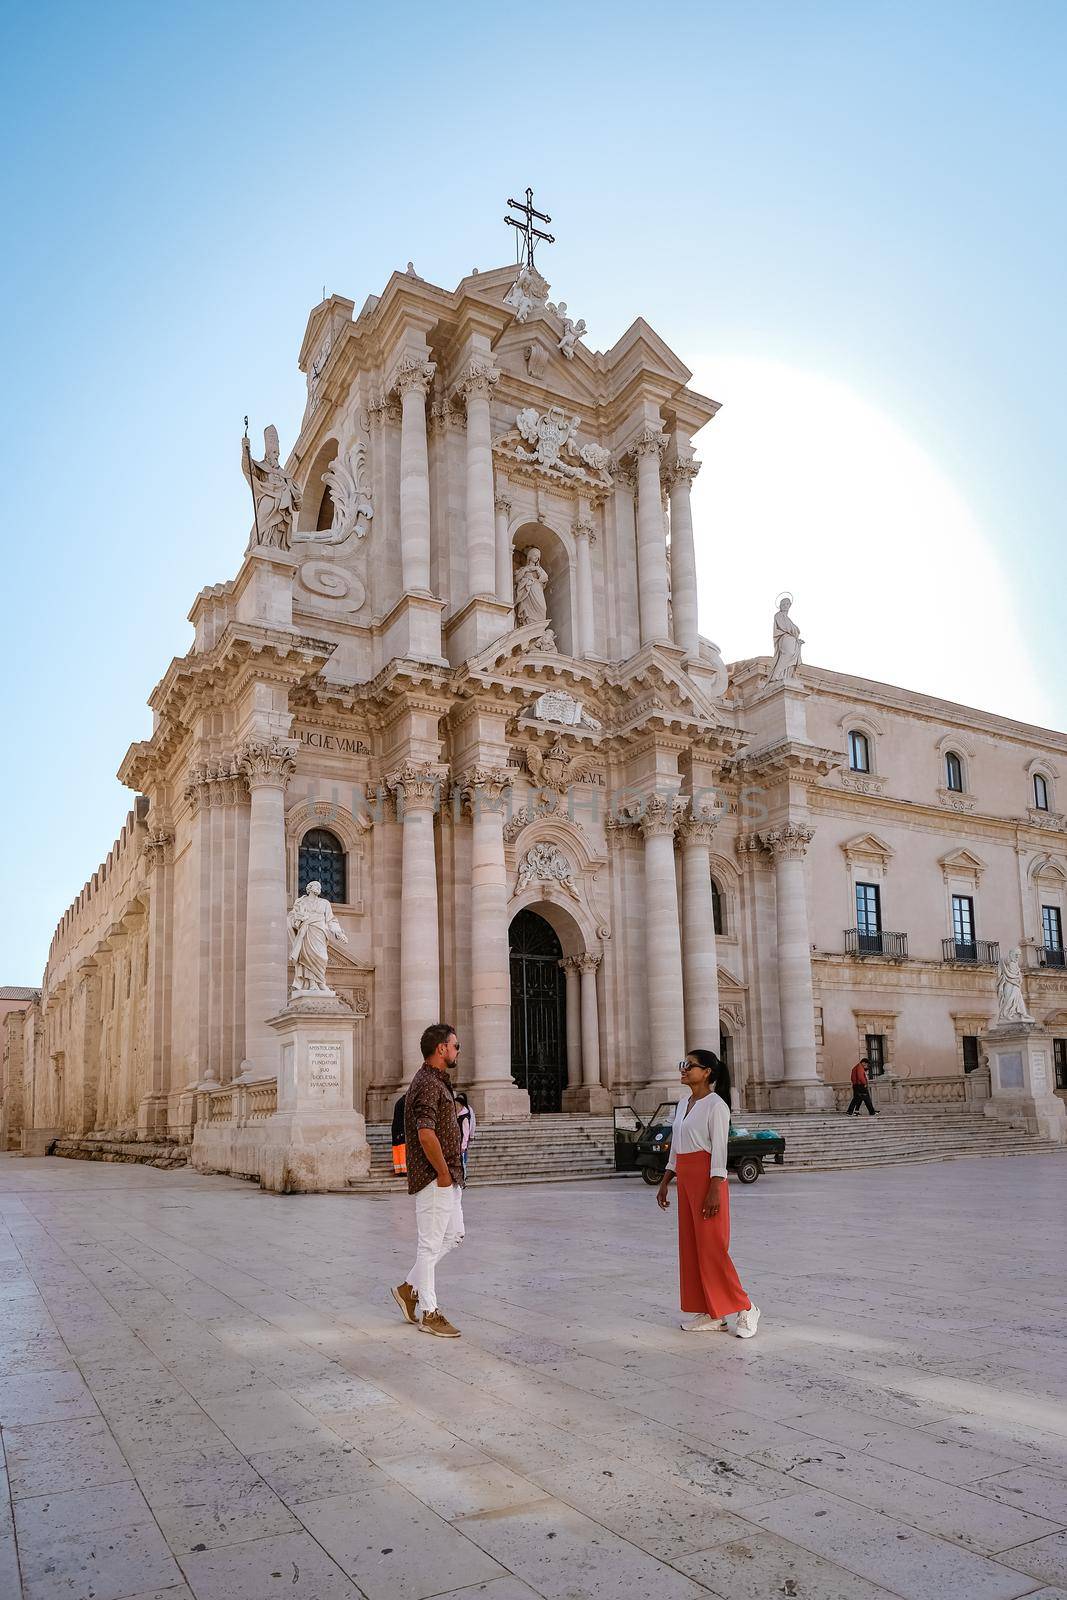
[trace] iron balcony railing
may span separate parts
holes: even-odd
[[[1062,947],[1053,947],[1045,946],[1038,949],[1038,965],[1046,967],[1064,968],[1067,964],[1067,955]]]
[[[899,959],[906,959],[908,955],[907,933],[881,931],[873,932],[856,928],[846,929],[844,935],[846,953],[852,955],[877,955]]]
[[[1000,947],[997,941],[978,940],[962,941],[952,938],[947,938],[942,940],[943,950],[943,961],[981,965],[996,965],[1000,958]]]

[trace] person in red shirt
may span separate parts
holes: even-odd
[[[869,1065],[869,1058],[863,1057],[854,1067],[851,1074],[852,1098],[845,1114],[851,1116],[865,1104],[869,1114],[875,1116],[879,1114],[874,1108],[868,1083],[867,1069]]]

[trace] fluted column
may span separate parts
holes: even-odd
[[[403,591],[430,592],[430,502],[425,400],[436,369],[434,362],[408,355],[400,364],[396,373],[396,386],[400,392],[402,408],[400,463],[400,521]]]
[[[710,852],[716,823],[714,817],[690,816],[683,821],[679,829],[682,870],[682,940],[686,1049],[702,1048],[719,1052],[719,1006],[716,939],[711,889]]]
[[[493,386],[499,381],[499,372],[487,361],[471,360],[460,387],[466,401],[467,419],[466,446],[466,527],[469,595],[496,595],[496,546],[495,505],[490,412],[490,398]]]
[[[510,956],[508,939],[507,888],[503,833],[504,797],[514,781],[507,769],[476,768],[463,779],[464,800],[470,812],[472,824],[471,929],[472,1005],[475,1085],[510,1082]]]
[[[791,822],[762,834],[761,841],[774,858],[779,998],[781,1018],[784,1079],[786,1086],[803,1091],[805,1086],[821,1086],[817,1071],[811,954],[804,857],[814,832],[811,827]]]
[[[577,654],[584,656],[590,656],[594,650],[594,604],[591,557],[591,547],[596,538],[592,524],[579,518],[572,526],[577,556],[577,599],[579,644]]]
[[[582,1084],[582,1025],[580,991],[580,969],[578,957],[570,956],[562,959],[559,964],[565,975],[567,1089],[577,1089]]]
[[[250,793],[245,949],[245,1052],[257,1075],[277,1073],[279,1040],[266,1021],[284,1009],[287,1001],[288,944],[284,793],[295,767],[296,745],[277,737],[248,741],[238,754],[238,764],[247,781]]]
[[[600,1087],[599,1017],[597,989],[597,972],[601,959],[599,955],[584,954],[578,958],[580,974],[582,1075],[583,1086],[587,1089]]]
[[[634,447],[638,469],[638,498],[637,521],[639,599],[641,644],[669,640],[667,597],[667,564],[660,478],[660,462],[666,443],[664,435],[648,427],[638,438]]]
[[[644,840],[646,968],[648,993],[650,1087],[668,1098],[676,1098],[679,1091],[677,1065],[685,1051],[681,944],[674,853],[674,837],[679,801],[654,794],[646,803],[640,824]]]
[[[675,642],[693,657],[699,653],[699,638],[696,556],[691,501],[691,487],[701,465],[691,457],[678,459],[669,470],[670,501],[672,602]]]
[[[505,493],[498,493],[495,498],[496,570],[496,592],[498,600],[511,607],[514,603],[514,581],[512,549],[510,531],[510,521],[512,510],[512,502]]]
[[[441,1020],[438,902],[435,842],[435,816],[440,803],[441,779],[431,770],[405,766],[387,779],[395,795],[398,819],[402,827],[400,929],[400,999],[402,1054],[402,1082],[409,1082],[421,1063],[419,1040],[426,1027]]]

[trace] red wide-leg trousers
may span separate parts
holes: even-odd
[[[702,1212],[710,1181],[711,1158],[707,1152],[694,1152],[677,1156],[676,1175],[678,1199],[680,1304],[683,1312],[705,1313],[717,1319],[750,1307],[751,1302],[742,1286],[729,1254],[730,1228],[729,1191],[728,1180],[719,1184],[720,1207],[716,1216],[704,1219]]]

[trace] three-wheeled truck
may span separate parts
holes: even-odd
[[[658,1185],[664,1175],[670,1150],[675,1108],[673,1103],[665,1102],[645,1121],[630,1107],[616,1108],[614,1114],[616,1171],[639,1171],[648,1185]],[[759,1130],[753,1133],[743,1128],[731,1129],[727,1162],[728,1170],[736,1173],[740,1182],[750,1184],[759,1179],[766,1161],[772,1160],[780,1166],[784,1161],[785,1139],[772,1130]]]

